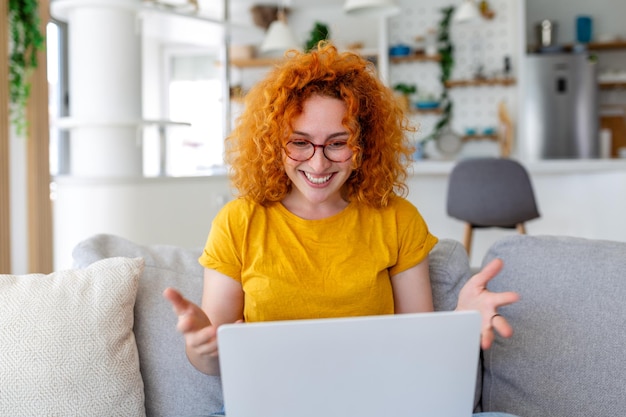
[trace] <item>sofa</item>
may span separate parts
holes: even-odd
[[[176,318],[161,291],[171,285],[195,302],[201,301],[202,270],[197,260],[201,250],[164,245],[141,245],[118,236],[96,235],[78,244],[73,253],[76,268],[45,275],[0,275],[0,416],[23,416],[206,416],[222,408],[220,378],[198,373],[186,360],[183,338],[176,330]],[[495,242],[486,255],[484,263],[496,257],[504,260],[504,269],[488,284],[493,291],[516,290],[522,300],[499,311],[514,326],[515,334],[509,339],[497,338],[492,348],[481,353],[476,389],[476,411],[504,411],[524,417],[626,416],[626,397],[623,386],[626,381],[626,281],[626,243],[569,237],[514,235]],[[431,277],[436,310],[454,310],[459,290],[472,273],[464,248],[458,241],[442,238],[430,254]]]

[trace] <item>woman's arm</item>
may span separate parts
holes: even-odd
[[[202,303],[202,308],[205,312],[214,326],[219,327],[221,324],[232,323],[243,320],[244,295],[241,283],[228,276],[211,269],[204,268],[204,281]]]
[[[425,258],[422,262],[409,269],[392,276],[391,281],[393,292],[395,311],[396,314],[408,313],[427,312],[433,311],[432,291],[430,282],[429,271],[428,258]]]

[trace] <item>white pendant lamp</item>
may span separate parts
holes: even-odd
[[[260,47],[261,54],[266,55],[282,55],[286,51],[290,49],[301,49],[301,47],[295,36],[287,24],[286,17],[283,9],[278,11],[277,20],[273,21],[270,25],[267,31],[264,39]]]
[[[452,19],[455,23],[464,23],[477,20],[481,15],[479,10],[477,6],[473,0],[463,0],[461,4],[457,6],[454,12]]]
[[[352,16],[390,16],[399,13],[400,9],[396,4],[394,0],[346,0],[344,7],[344,12]]]

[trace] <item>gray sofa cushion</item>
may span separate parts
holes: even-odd
[[[161,295],[165,288],[171,286],[180,290],[184,296],[199,304],[201,298],[203,282],[203,271],[197,260],[202,249],[187,249],[164,245],[144,246],[133,243],[123,238],[109,235],[97,235],[78,244],[72,253],[77,268],[83,268],[100,259],[117,256],[130,257],[142,257],[145,261],[144,275],[140,278],[135,310],[135,319],[134,330],[139,352],[140,368],[144,382],[146,413],[148,417],[208,415],[221,409],[222,404],[221,387],[218,377],[207,376],[197,371],[186,358],[183,338],[176,330],[177,319],[173,312],[170,304]]]
[[[548,236],[514,236],[498,241],[487,253],[485,263],[496,257],[504,259],[504,270],[488,285],[494,291],[513,290],[519,292],[521,299],[518,303],[500,310],[513,326],[516,334],[510,339],[498,339],[492,349],[485,351],[483,361],[484,375],[482,406],[485,411],[504,411],[527,417],[576,417],[625,415],[626,405],[623,383],[626,379],[626,316],[624,306],[626,298],[626,243]]]

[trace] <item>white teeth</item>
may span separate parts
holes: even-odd
[[[306,172],[304,172],[304,174],[310,182],[314,183],[315,184],[321,184],[326,182],[330,179],[332,175],[328,175],[324,177],[314,177],[310,174]]]

